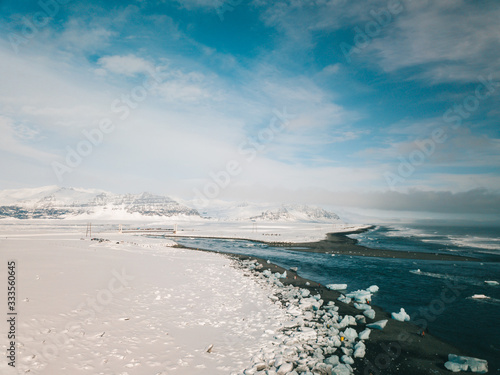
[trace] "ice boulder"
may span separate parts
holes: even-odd
[[[283,274],[281,274],[278,272],[275,273],[276,278],[287,278],[287,272],[285,271],[284,270]]]
[[[367,328],[376,329],[380,330],[384,329],[388,321],[389,320],[382,320],[369,324],[366,325]]]
[[[371,309],[371,306],[367,304],[354,303],[354,307],[359,310],[364,310]]]
[[[345,315],[339,323],[339,327],[342,328],[346,327],[350,325],[357,325],[355,318],[349,315]]]
[[[358,290],[347,294],[346,293],[346,297],[354,299],[356,302],[365,304],[371,300],[372,293],[366,290]]]
[[[350,364],[348,365],[354,364],[354,360],[349,356],[348,355],[344,355],[341,357],[341,361],[345,364]]]
[[[406,312],[404,308],[401,308],[399,313],[392,313],[391,316],[394,319],[402,322],[406,321],[410,321],[410,317]]]
[[[345,304],[349,304],[351,302],[351,298],[349,298],[342,294],[338,298],[339,301],[345,303]]]
[[[339,357],[336,355],[334,355],[329,357],[324,360],[324,363],[329,364],[333,366],[337,366],[339,363]]]
[[[445,363],[445,368],[453,372],[468,371],[478,373],[488,373],[488,365],[486,360],[470,357],[460,356],[453,354],[449,354],[448,358],[448,362]]]
[[[355,318],[357,323],[360,324],[366,324],[366,317],[363,315],[356,315]]]
[[[332,375],[348,375],[352,374],[352,369],[349,365],[345,364],[340,364],[335,367],[334,367],[332,371]]]
[[[356,358],[362,358],[365,356],[366,352],[366,347],[364,343],[362,342],[358,342],[354,347],[354,352],[353,356]]]
[[[473,299],[490,299],[490,297],[483,294],[476,294],[471,297]]]
[[[368,329],[366,329],[359,333],[358,338],[361,340],[365,340],[369,339],[369,338],[371,331],[371,330],[367,328]]]
[[[358,333],[352,328],[347,328],[343,333],[343,335],[346,339],[350,341],[354,341],[358,336]]]
[[[347,289],[347,284],[329,284],[325,287],[331,290],[343,290]]]
[[[292,371],[293,369],[293,364],[291,363],[283,363],[279,368],[277,372],[278,375],[284,375]]]
[[[375,293],[379,291],[379,287],[377,285],[374,285],[370,286],[368,289],[367,287],[367,291],[372,292],[370,293]]]
[[[375,319],[375,315],[376,315],[374,310],[370,308],[368,309],[367,309],[363,311],[363,315],[370,319]]]

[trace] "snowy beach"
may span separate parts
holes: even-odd
[[[80,239],[82,233],[31,233],[30,235],[2,236],[0,244],[4,261],[14,259],[18,266],[16,369],[8,367],[5,356],[0,363],[2,374],[130,374],[228,374],[243,369],[255,353],[269,341],[283,319],[283,313],[267,296],[273,294],[231,266],[231,260],[219,255],[172,248],[172,242],[124,235],[106,236],[112,242],[103,242]],[[7,324],[1,324],[0,337],[7,337]],[[1,341],[1,349],[4,354],[8,349],[6,339]],[[6,301],[6,290],[2,288],[2,299]],[[206,350],[213,344],[209,354]]]

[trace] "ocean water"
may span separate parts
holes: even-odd
[[[286,268],[298,267],[300,276],[325,284],[334,283],[347,283],[349,292],[378,284],[380,291],[373,296],[373,303],[390,312],[397,312],[402,306],[420,327],[425,325],[432,334],[464,350],[470,355],[489,360],[490,373],[500,373],[500,285],[488,285],[485,281],[500,281],[500,228],[476,226],[472,227],[428,224],[379,226],[368,232],[351,236],[367,247],[400,250],[462,254],[478,258],[478,262],[451,262],[363,257],[299,252],[280,247],[276,249],[265,244],[248,241],[209,239],[175,239],[182,245],[209,250],[250,255],[261,257]],[[478,299],[471,297],[475,295],[484,295],[490,298]]]

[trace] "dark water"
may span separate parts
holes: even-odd
[[[350,236],[359,240],[361,244],[369,247],[400,250],[427,251],[469,255],[480,258],[481,262],[451,262],[359,257],[299,252],[280,247],[274,248],[261,243],[235,240],[175,238],[175,241],[185,246],[223,252],[242,254],[260,257],[286,268],[298,267],[300,276],[325,284],[334,283],[347,283],[349,291],[366,288],[374,284],[380,286],[380,291],[373,296],[373,303],[390,312],[398,311],[403,306],[414,322],[418,321],[420,325],[427,324],[431,333],[460,348],[470,355],[489,360],[490,373],[500,373],[500,286],[485,284],[486,279],[500,281],[500,252],[498,228],[457,227],[413,225],[409,226],[380,226],[366,233]],[[471,299],[475,294],[485,294],[489,299]]]

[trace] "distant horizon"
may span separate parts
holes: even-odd
[[[45,186],[93,187],[116,193],[151,192],[206,204],[219,199],[234,201],[281,201],[320,205],[338,205],[368,209],[464,214],[500,215],[500,36],[498,32],[499,1],[428,2],[373,0],[370,4],[332,1],[316,2],[278,0],[273,2],[216,0],[124,1],[91,0],[86,3],[54,0],[24,3],[7,0],[0,3],[0,68],[3,76],[0,91],[0,189]]]
[[[219,199],[210,201],[210,205],[205,207],[197,206],[195,201],[168,194],[149,191],[135,192],[116,192],[98,188],[66,187],[53,185],[31,188],[9,189],[0,190],[0,206],[4,206],[5,192],[13,192],[17,200],[23,200],[28,198],[19,196],[21,189],[27,193],[39,190],[67,189],[103,192],[120,195],[130,194],[135,195],[146,193],[170,198],[177,202],[198,210],[201,214],[205,211],[225,207],[232,204],[248,203],[250,205],[259,205],[265,208],[277,208],[284,205],[303,205],[322,208],[341,216],[341,219],[360,224],[376,224],[405,222],[422,223],[433,223],[444,225],[448,223],[455,225],[492,225],[496,226],[500,224],[500,214],[496,212],[477,212],[478,205],[468,206],[477,210],[473,212],[462,212],[446,210],[438,211],[436,205],[433,210],[413,209],[409,208],[401,209],[402,205],[398,205],[399,209],[383,204],[369,207],[357,206],[345,201],[341,203],[331,203],[308,201],[301,202],[282,200],[253,200],[249,199],[243,200],[229,200]],[[411,198],[408,202],[414,202]]]

